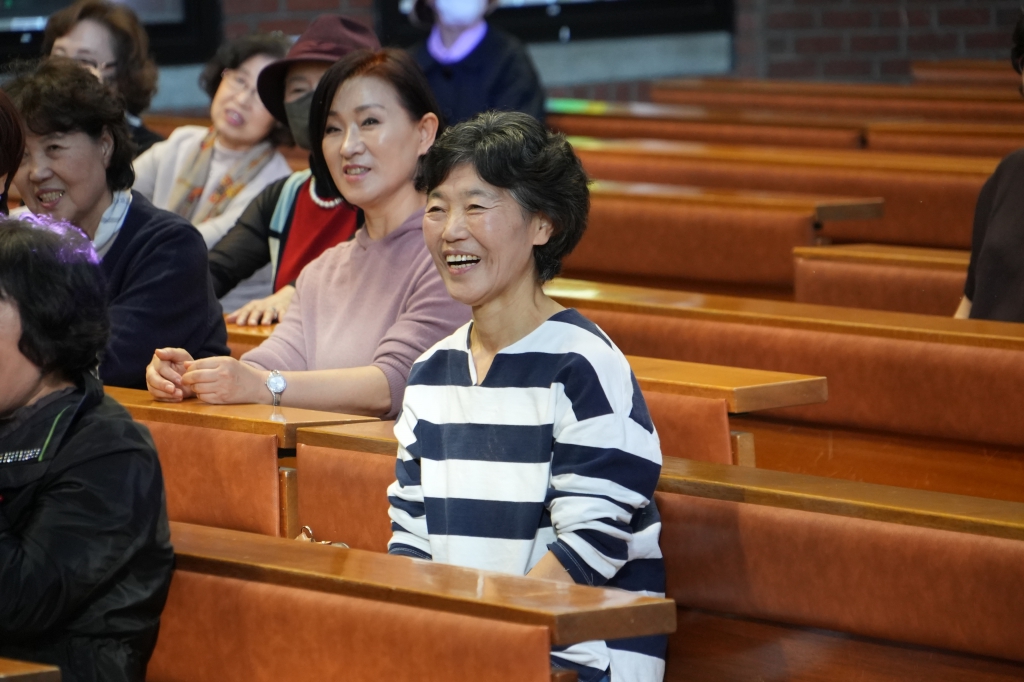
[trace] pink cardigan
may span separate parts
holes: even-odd
[[[411,216],[397,229],[378,241],[371,239],[363,226],[351,241],[330,248],[304,268],[297,281],[297,292],[290,308],[269,339],[241,357],[244,362],[264,370],[296,371],[374,366],[382,370],[390,385],[392,404],[386,417],[394,417],[400,407],[410,367],[424,351],[471,319],[470,308],[451,299],[423,242],[421,209]]]

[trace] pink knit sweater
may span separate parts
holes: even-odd
[[[371,239],[363,226],[351,241],[330,248],[304,268],[297,281],[297,292],[290,308],[269,339],[243,356],[241,360],[260,369],[290,371],[347,368],[374,365],[382,370],[390,385],[392,405],[386,417],[394,417],[400,408],[410,366],[427,349],[471,319],[470,308],[451,299],[424,245],[421,210],[409,217],[400,227],[380,240]]]

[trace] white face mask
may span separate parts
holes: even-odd
[[[441,24],[447,26],[469,26],[475,23],[484,16],[488,4],[487,0],[435,0],[434,9]]]

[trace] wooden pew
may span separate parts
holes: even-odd
[[[979,191],[998,164],[998,158],[902,154],[882,152],[731,146],[651,140],[606,140],[569,138],[590,176],[603,179],[749,189],[879,197],[885,200],[885,216],[879,220],[852,220],[826,223],[821,234],[836,241],[892,243],[947,248],[970,248],[973,213]]]
[[[29,662],[4,658],[0,658],[0,680],[9,680],[13,682],[60,682],[61,674],[57,667]]]
[[[803,422],[1016,447],[1024,442],[1024,423],[1017,419],[1005,397],[1019,395],[1024,384],[1024,326],[1014,324],[698,294],[558,279],[546,284],[546,292],[563,305],[575,307],[601,327],[624,352],[634,355],[799,373],[829,377],[828,403],[771,411],[769,415]]]
[[[748,680],[754,670],[773,670],[775,679],[847,679],[855,669],[855,657],[867,657],[879,666],[878,680],[904,679],[909,666],[920,666],[919,679],[995,679],[1024,672],[1024,645],[1007,633],[1024,610],[1024,595],[1014,588],[1024,548],[1024,504],[666,458],[656,496],[663,520],[661,544],[666,560],[669,593],[680,605],[680,631],[670,639],[669,679]],[[304,500],[306,519],[325,535],[381,552],[389,536],[383,480],[372,481],[371,468],[391,473],[394,446],[378,423],[300,431],[300,482],[311,478],[326,489],[319,500]],[[778,658],[780,648],[803,649],[801,675],[791,678]],[[837,638],[845,644],[847,656],[832,656]],[[947,665],[967,677],[943,677]],[[306,440],[321,443],[319,452],[306,448]],[[352,519],[368,510],[380,518]],[[354,505],[348,513],[338,512],[338,505]],[[1014,599],[1003,602],[1007,590],[1014,590]],[[331,441],[343,449],[326,450]]]
[[[866,148],[872,150],[930,154],[1002,157],[1024,146],[1024,125],[1013,123],[944,122],[909,119],[899,120],[881,119],[865,116],[813,114],[745,108],[711,109],[703,107],[646,103],[625,103],[584,100],[550,99],[547,106],[547,121],[551,127],[568,135],[602,138],[646,138],[740,145],[762,145],[848,149]]]
[[[823,221],[868,220],[882,216],[882,199],[827,196],[600,181],[591,186],[591,207],[586,235],[563,265],[570,275],[588,279],[640,280],[673,288],[712,287],[737,289],[743,293],[768,291],[768,295],[789,295],[793,283],[792,248],[811,245]]]
[[[957,60],[916,60],[911,63],[911,73],[916,82],[929,85],[944,85],[997,87],[1017,89],[1021,84],[1021,76],[1015,72],[1007,59],[991,60],[969,59]]]
[[[262,405],[210,405],[194,399],[178,403],[163,403],[152,400],[146,391],[106,387],[106,394],[124,406],[134,418],[149,427],[157,449],[165,482],[169,518],[173,520],[286,537],[298,535],[296,474],[294,466],[282,466],[278,456],[292,454],[296,445],[296,432],[299,427],[374,421],[368,417]]]
[[[652,101],[660,103],[715,107],[737,107],[861,116],[955,120],[970,122],[1019,122],[1024,112],[1024,103],[1015,89],[1000,87],[946,87],[926,85],[866,84],[718,78],[703,78],[660,81],[652,86]]]
[[[750,144],[847,149],[856,149],[864,146],[863,122],[856,119],[761,111],[750,109],[711,109],[704,107],[657,104],[645,102],[614,102],[591,100],[549,98],[546,103],[546,123],[553,129],[569,135],[598,137],[668,139],[735,144]]]
[[[638,596],[622,591],[569,585],[335,547],[304,544],[231,531],[172,523],[176,568],[147,679],[156,682],[197,682],[231,680],[275,681],[412,679],[441,682],[449,680],[544,681],[551,679],[549,647],[587,641],[668,633],[675,629],[676,608],[670,600]]]
[[[946,250],[871,244],[839,245],[794,248],[795,270],[795,302],[950,316],[955,312],[962,297],[970,255],[969,251]]]

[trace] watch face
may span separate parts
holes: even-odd
[[[267,385],[270,390],[275,393],[280,393],[284,391],[287,385],[284,377],[280,375],[271,375],[267,381]]]

